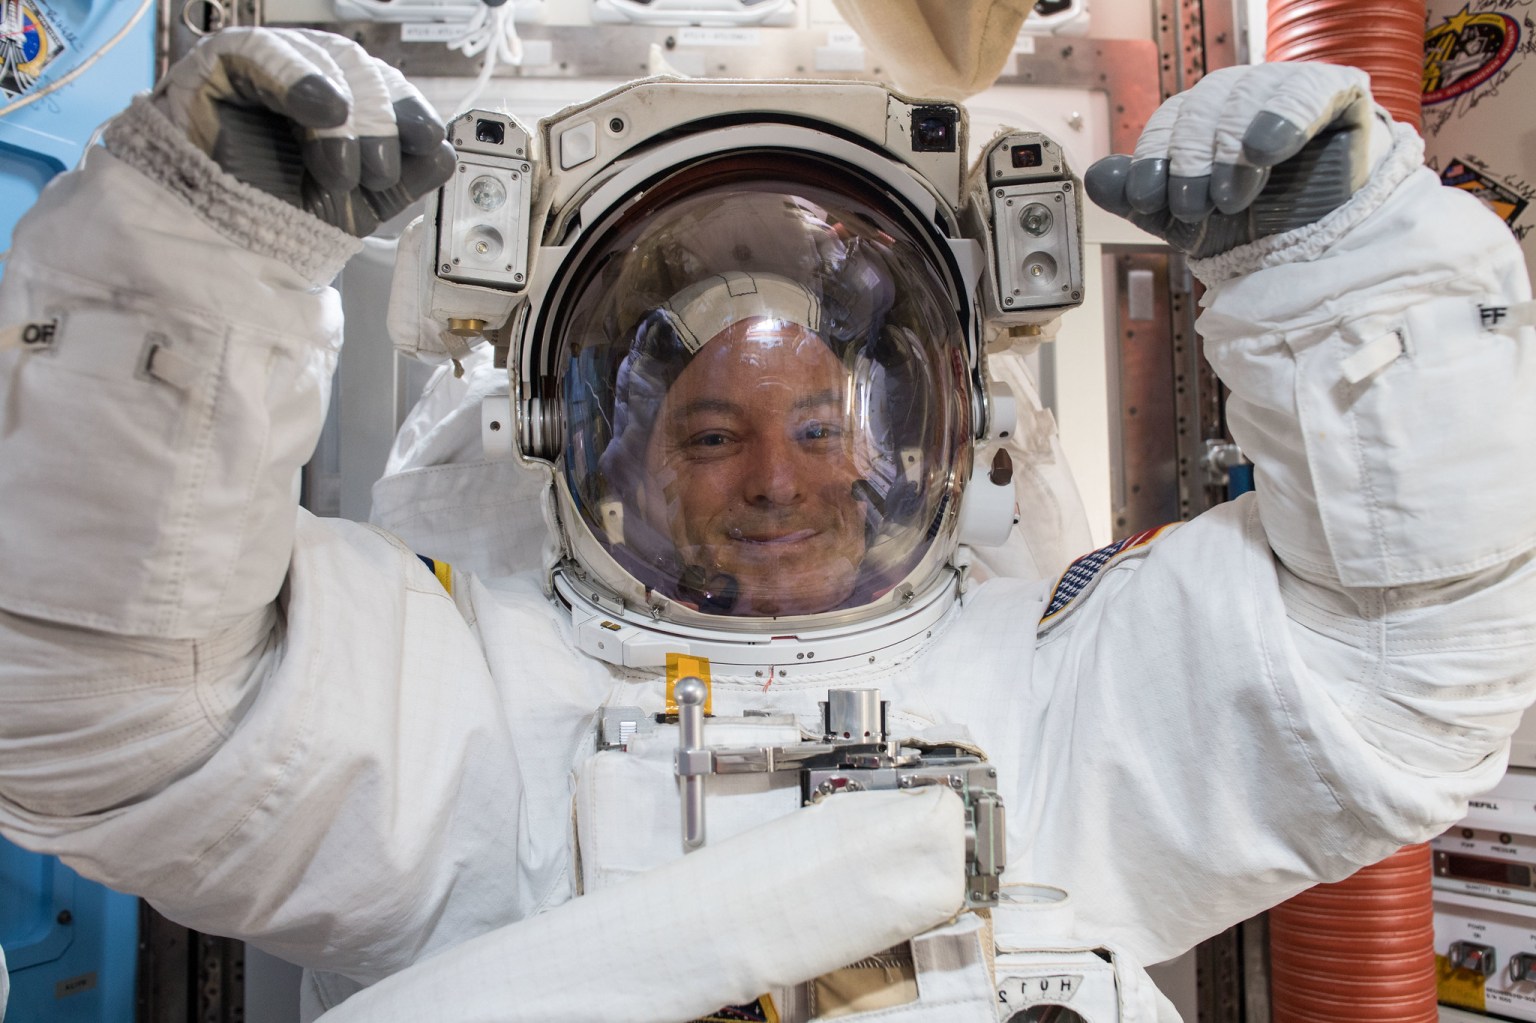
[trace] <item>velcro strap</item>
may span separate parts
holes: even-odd
[[[469,357],[473,346],[472,342],[466,338],[445,329],[439,332],[439,339],[444,349],[453,361],[460,362]]]
[[[183,391],[190,390],[203,372],[203,367],[179,354],[165,343],[151,343],[147,351],[144,367],[144,372],[155,379]]]
[[[1400,332],[1392,331],[1364,344],[1342,362],[1340,367],[1345,380],[1353,386],[1372,376],[1396,360],[1405,350]]]

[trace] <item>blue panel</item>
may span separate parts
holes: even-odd
[[[96,128],[125,106],[134,93],[149,88],[153,79],[155,15],[151,8],[115,47],[95,59],[77,79],[40,99],[0,117],[0,252],[9,248],[13,224],[35,200],[46,180],[75,165]],[[33,95],[95,57],[100,48],[128,24],[141,4],[136,0],[20,0],[24,19],[22,55],[27,73],[0,74],[0,110]]]
[[[20,213],[31,206],[48,180],[66,168],[56,160],[0,142],[0,211],[5,211],[0,216],[0,251],[9,247],[11,230]]]
[[[10,969],[12,989],[6,1015],[7,1023],[133,1023],[135,1012],[135,982],[138,936],[138,900],[85,880],[55,859],[34,854],[0,840],[0,940]]]
[[[134,987],[138,936],[138,900],[84,880],[55,859],[39,856],[0,841],[0,940],[12,975],[7,1023],[132,1023],[135,1011]],[[13,226],[51,178],[76,164],[98,126],[126,105],[133,94],[153,84],[155,16],[151,8],[112,49],[96,58],[75,80],[40,99],[0,116],[0,252],[9,248]],[[23,0],[19,69],[0,72],[0,109],[5,109],[82,66],[127,25],[141,6],[138,0]]]
[[[73,929],[58,925],[57,914],[73,905],[73,883],[58,869],[56,860],[34,854],[0,841],[0,916],[0,946],[6,950],[7,964],[12,972],[59,960],[73,939]]]

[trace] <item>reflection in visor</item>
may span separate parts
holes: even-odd
[[[875,600],[909,575],[933,543],[946,513],[956,460],[968,435],[966,378],[955,314],[923,251],[856,201],[803,188],[796,194],[728,185],[675,202],[610,241],[581,287],[563,336],[567,435],[563,454],[567,483],[584,522],[624,571],[650,589],[709,614],[782,617],[853,608]]]

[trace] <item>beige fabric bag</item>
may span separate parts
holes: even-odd
[[[861,38],[899,89],[912,95],[959,100],[988,88],[1001,72],[1033,0],[833,0],[838,11]]]

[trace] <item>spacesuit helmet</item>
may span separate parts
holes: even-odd
[[[583,571],[628,599],[641,598],[661,617],[697,622],[728,615],[736,626],[810,616],[848,620],[878,611],[933,583],[953,553],[957,500],[971,457],[971,387],[961,324],[951,286],[916,229],[877,195],[788,175],[714,179],[652,197],[606,230],[564,298],[558,349],[563,441],[556,468],[575,559]]]

